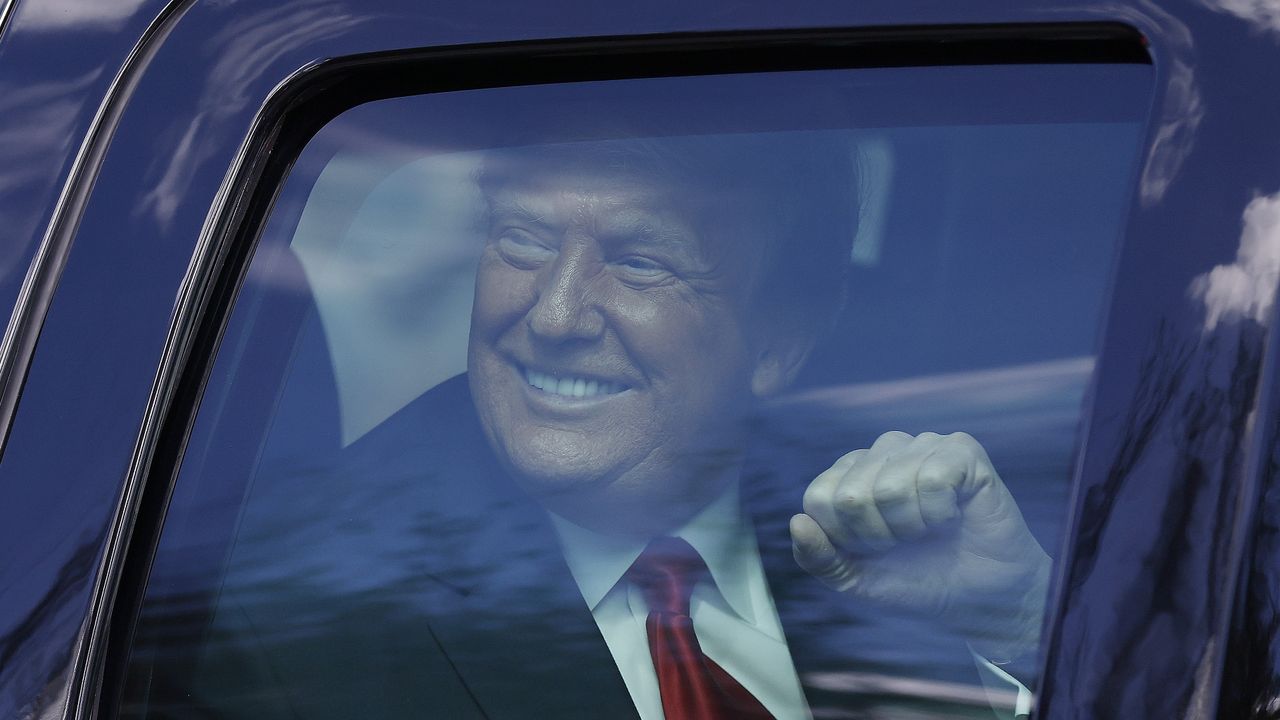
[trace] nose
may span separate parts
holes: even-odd
[[[540,284],[538,298],[526,317],[528,325],[534,335],[549,340],[595,339],[603,333],[604,317],[595,299],[592,287],[599,270],[599,263],[592,258],[589,248],[574,246],[562,248],[555,261],[544,269],[545,275]]]

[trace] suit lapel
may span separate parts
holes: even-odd
[[[455,604],[433,612],[433,629],[441,647],[489,718],[553,717],[558,718],[636,717],[631,700],[607,646],[567,567],[545,515],[522,496],[498,503],[482,515],[492,523],[482,530],[484,537],[474,537],[463,561],[460,577],[468,578],[465,593],[457,595]]]
[[[568,718],[637,717],[630,696],[594,620],[571,575],[545,512],[520,491],[496,464],[484,440],[462,378],[436,395],[455,394],[443,402],[457,412],[440,412],[438,406],[425,415],[418,431],[433,439],[425,445],[426,455],[416,462],[433,470],[428,497],[419,503],[431,508],[433,547],[423,549],[425,562],[438,582],[422,596],[434,641],[486,717],[494,719],[540,717]]]

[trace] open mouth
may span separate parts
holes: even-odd
[[[621,383],[571,376],[558,376],[524,368],[524,378],[530,386],[549,394],[570,398],[591,398],[618,394],[628,388]]]

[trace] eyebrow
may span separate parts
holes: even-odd
[[[615,216],[612,223],[601,223],[597,217],[594,226],[594,235],[603,244],[614,248],[631,243],[665,249],[686,254],[692,259],[698,259],[701,255],[697,234],[693,231],[662,220],[659,213],[649,209],[630,206],[620,213],[621,219]],[[521,200],[518,195],[514,197],[490,199],[490,222],[502,218],[509,219],[528,224],[552,233],[564,232],[565,223],[557,223],[547,217],[549,213],[537,211]]]
[[[696,247],[696,243],[690,233],[670,228],[658,228],[649,222],[644,222],[641,226],[635,229],[629,228],[616,232],[602,234],[601,241],[621,244],[632,243],[688,252],[692,248]]]
[[[545,212],[536,212],[517,200],[511,201],[504,201],[490,200],[490,217],[512,217],[521,221],[540,226],[550,230],[555,228],[554,224],[548,221]]]
[[[634,243],[682,251],[695,257],[699,255],[697,237],[695,233],[681,224],[665,222],[655,213],[647,210],[636,209],[630,217],[624,217],[601,229],[601,241],[613,244]]]

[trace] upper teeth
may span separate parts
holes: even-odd
[[[525,376],[528,384],[545,392],[561,396],[581,398],[620,393],[625,387],[617,383],[570,377],[559,378],[552,375],[525,368]]]

